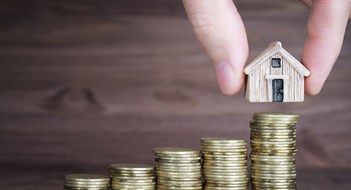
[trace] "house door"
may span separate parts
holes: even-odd
[[[272,82],[273,98],[273,102],[283,102],[284,98],[284,83],[283,79],[273,79]]]

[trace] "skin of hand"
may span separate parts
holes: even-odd
[[[243,22],[232,0],[182,0],[189,19],[193,27],[195,35],[204,48],[213,63],[216,73],[218,83],[221,90],[224,94],[233,95],[240,91],[244,83],[244,74],[243,69],[247,61],[249,51],[246,33]],[[351,0],[303,0],[301,1],[311,8],[307,28],[307,37],[302,56],[302,63],[310,70],[311,75],[305,79],[305,92],[309,95],[317,95],[321,90],[328,76],[340,53],[348,20],[351,16]]]

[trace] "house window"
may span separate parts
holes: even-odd
[[[272,58],[272,67],[275,68],[281,68],[281,58]]]

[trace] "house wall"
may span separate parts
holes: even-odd
[[[287,60],[282,57],[279,53],[277,53],[267,59],[262,61],[265,63],[260,64],[248,75],[247,84],[246,94],[245,96],[248,101],[253,102],[269,102],[269,93],[272,93],[271,90],[268,90],[268,80],[266,79],[266,75],[286,75],[290,78],[284,82],[284,90],[287,91],[284,98],[284,102],[290,102],[303,101],[304,95],[304,77],[297,72],[288,62]],[[282,68],[271,68],[271,58],[282,58]]]
[[[287,102],[303,101],[304,99],[304,76],[297,72],[297,70],[293,68],[290,64],[284,64],[283,69],[283,74],[288,75],[289,77],[288,87]],[[287,62],[284,58],[283,61],[287,63]]]

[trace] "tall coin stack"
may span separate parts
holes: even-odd
[[[109,190],[109,185],[110,180],[108,176],[91,174],[70,174],[65,176],[64,189],[65,190],[83,190],[81,189],[88,190],[97,190],[95,189],[104,190]]]
[[[245,140],[239,140],[223,138],[202,138],[201,142],[203,161],[203,170],[205,183],[204,188],[206,190],[217,189],[224,190],[222,189],[239,190],[248,190],[248,179],[249,179],[247,167],[247,144]]]
[[[251,163],[251,184],[253,190],[260,189],[279,189],[292,190],[296,189],[296,159],[295,157],[297,152],[296,143],[296,125],[299,116],[294,114],[264,113],[255,113],[253,119],[250,123],[251,131],[251,145],[252,151],[250,155]]]
[[[202,185],[201,162],[201,157],[199,151],[194,149],[173,147],[168,147],[164,148],[155,148],[154,151],[156,157],[155,161],[156,161],[157,187],[157,189],[162,190],[174,189],[181,190],[202,190]]]
[[[112,180],[111,183],[112,190],[130,189],[147,190],[155,190],[156,186],[155,176],[154,171],[154,167],[149,165],[139,164],[111,164],[109,170],[110,176]]]

